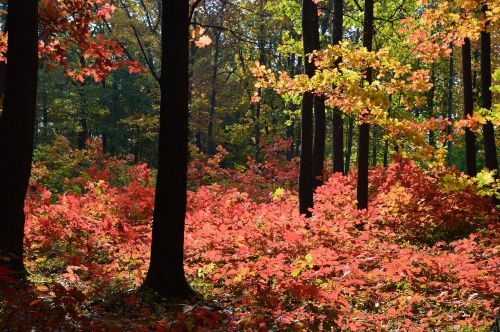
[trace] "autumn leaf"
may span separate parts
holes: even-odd
[[[205,35],[201,37],[196,41],[195,42],[196,46],[203,48],[211,44],[212,43],[212,39],[207,35]]]

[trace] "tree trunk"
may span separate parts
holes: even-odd
[[[454,57],[453,46],[451,46],[451,53],[449,57],[449,71],[448,94],[448,101],[447,116],[451,121],[453,110],[453,96],[454,74]],[[447,155],[448,165],[452,161],[450,160],[451,156],[452,142],[448,140],[447,147],[448,150]],[[448,136],[452,134],[452,126],[448,124],[447,129]]]
[[[343,136],[343,125],[342,112],[338,108],[334,108],[332,114],[332,147],[333,169],[333,173],[340,172],[344,172],[344,160],[343,153],[344,155]],[[343,9],[344,5],[343,0],[333,0],[333,29],[332,36],[333,45],[337,45],[342,41],[343,35]]]
[[[481,31],[481,81],[482,103],[482,108],[491,109],[492,105],[492,94],[490,89],[491,85],[492,70],[491,69],[491,37],[490,33],[486,31]],[[495,139],[494,128],[492,122],[490,121],[483,125],[483,141],[485,156],[485,165],[487,169],[499,172],[498,171],[498,164]],[[486,4],[483,7],[483,12],[487,11]]]
[[[300,213],[310,217],[312,213],[308,210],[313,207],[313,172],[312,163],[313,153],[312,149],[313,143],[313,103],[314,97],[312,93],[306,92],[303,96],[302,104],[301,123],[301,147],[300,160],[299,183],[299,207]],[[317,21],[317,5],[311,0],[303,0],[302,5],[302,24],[303,36],[304,58],[304,73],[310,77],[314,75],[315,68],[313,63],[307,61],[306,55],[314,52],[314,36],[316,32],[313,27],[318,25],[310,22]]]
[[[352,117],[349,117],[348,129],[347,142],[346,161],[345,164],[345,172],[343,172],[347,175],[349,173],[350,169],[350,163],[352,155],[353,136],[354,126],[354,121]]]
[[[432,86],[429,91],[427,96],[428,118],[430,118],[434,117],[434,109],[435,87],[435,76],[434,67],[432,67],[431,70],[431,76],[430,80],[432,84]],[[431,130],[429,133],[429,143],[432,147],[436,145],[435,139],[435,135],[434,131]]]
[[[162,60],[160,84],[161,94],[160,117],[159,160],[153,221],[151,259],[145,285],[164,296],[191,296],[192,291],[187,282],[184,271],[184,238],[185,218],[187,199],[187,172],[189,131],[188,126],[189,73],[189,0],[162,0]]]
[[[3,115],[0,124],[0,250],[3,256],[11,254],[12,258],[7,264],[10,268],[18,272],[20,276],[24,275],[24,267],[22,259],[23,253],[24,224],[25,220],[24,211],[24,202],[28,187],[31,171],[34,131],[36,116],[37,73],[38,67],[38,1],[11,1],[8,8],[9,26],[8,54]]]
[[[372,127],[372,135],[373,139],[372,144],[372,166],[376,166],[377,164],[377,142],[378,136],[377,127]]]
[[[466,119],[473,114],[473,96],[472,75],[471,52],[471,44],[469,38],[465,38],[462,48],[462,61],[463,77],[464,111],[464,115]],[[466,174],[472,177],[477,175],[476,162],[476,143],[475,134],[466,126],[465,131],[466,166]]]
[[[212,70],[211,87],[210,108],[209,112],[208,133],[208,155],[214,155],[216,151],[214,137],[214,124],[216,104],[216,99],[217,91],[216,87],[218,72],[219,60],[220,48],[220,44],[221,30],[215,30],[214,53],[214,61]]]
[[[255,159],[256,163],[259,163],[261,156],[261,146],[260,148],[261,140],[261,136],[260,119],[262,103],[262,89],[259,87],[258,92],[259,101],[255,104],[254,115],[254,123],[255,145]],[[259,61],[262,65],[266,65],[265,50],[265,42],[264,37],[265,25],[261,21],[259,29],[259,39],[258,43],[259,53]],[[264,12],[263,1],[260,1],[260,12],[263,16]]]
[[[314,95],[314,130],[312,170],[313,184],[313,188],[323,185],[323,176],[325,152],[326,128],[325,99],[324,95]],[[308,49],[308,53],[312,53],[312,51],[320,49],[319,23],[317,11],[317,5],[313,3],[316,8],[315,15],[311,15],[310,18],[306,23],[310,25],[309,27],[311,36],[312,50]],[[316,67],[313,62],[311,63],[308,75],[310,76],[314,75]]]
[[[0,62],[0,108],[3,108],[3,100],[5,91],[6,77],[7,63],[5,62]],[[7,21],[6,19],[3,25],[2,29],[4,33],[7,32]],[[4,7],[4,4],[0,4],[0,6]],[[1,118],[1,113],[0,116]]]
[[[369,152],[369,139],[370,125],[367,123],[361,123],[359,127],[358,148],[358,163],[357,186],[357,206],[359,210],[368,208],[368,174]],[[373,22],[374,0],[365,0],[364,11],[363,38],[363,45],[368,51],[372,51],[373,29]],[[370,84],[372,81],[372,68],[367,68],[366,79]]]
[[[81,128],[78,132],[77,135],[77,143],[78,149],[82,150],[86,148],[86,143],[89,136],[88,125],[87,119],[83,117],[79,120]]]
[[[325,103],[325,99],[324,95],[319,96],[315,94],[314,99],[314,118],[315,122],[314,129],[313,156],[313,188],[317,188],[317,187],[322,185],[324,181],[323,171],[324,169],[325,145],[326,135],[326,124]]]

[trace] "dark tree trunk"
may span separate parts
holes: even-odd
[[[299,207],[300,213],[310,217],[312,213],[308,210],[313,207],[313,170],[312,163],[313,153],[312,149],[313,143],[313,105],[314,97],[312,93],[306,92],[303,96],[302,104],[301,123],[301,147],[300,160],[299,183]],[[314,52],[316,30],[312,27],[317,27],[317,5],[311,0],[303,0],[302,5],[302,25],[304,53],[304,72],[310,77],[314,75],[315,69],[314,64],[306,60],[306,55]]]
[[[82,117],[79,121],[80,123],[81,129],[78,131],[77,136],[77,143],[78,149],[85,149],[86,147],[86,143],[89,136],[88,125],[87,119]]]
[[[368,208],[368,180],[369,146],[369,139],[370,125],[367,123],[361,123],[359,127],[358,148],[358,163],[357,186],[357,206],[359,210]],[[372,51],[373,29],[373,22],[374,0],[365,0],[364,11],[363,38],[363,45],[368,51]],[[372,81],[372,68],[367,68],[366,79],[370,84]]]
[[[323,176],[325,152],[326,128],[325,99],[324,95],[314,95],[314,130],[312,170],[313,184],[313,189],[323,184]],[[312,53],[312,51],[320,49],[319,22],[317,12],[317,5],[313,3],[316,8],[314,18],[311,14],[311,19],[306,23],[310,25],[309,27],[311,36],[312,50],[308,50],[308,53]],[[312,63],[307,74],[310,76],[314,75],[316,66]]]
[[[188,101],[190,113],[193,108],[192,106],[193,98],[193,85],[194,67],[196,62],[196,58],[197,48],[195,43],[195,39],[190,41],[189,66],[189,97]],[[200,142],[201,142],[201,135],[200,130],[201,129],[197,128],[193,138],[194,143],[199,150],[203,152],[203,147]],[[193,14],[193,26],[196,27],[197,23],[197,14],[195,11]],[[194,133],[190,132],[190,137]],[[190,115],[191,118],[191,112]]]
[[[453,110],[453,96],[454,74],[454,57],[453,46],[451,46],[451,53],[449,57],[449,71],[448,94],[448,101],[447,116],[450,120],[452,118]],[[447,157],[448,161],[448,164],[450,164],[451,151],[452,147],[452,142],[448,141],[447,145],[448,151]],[[452,127],[450,124],[447,128],[447,131],[448,135],[452,135]]]
[[[332,147],[333,169],[333,173],[340,172],[344,172],[344,166],[343,125],[342,112],[337,108],[335,108],[332,113]],[[344,5],[343,0],[333,0],[333,28],[332,39],[333,45],[337,45],[342,41],[343,35],[343,9]]]
[[[325,99],[324,95],[319,96],[315,94],[314,99],[314,118],[315,122],[314,129],[313,156],[313,187],[316,188],[322,185],[324,181],[323,176],[325,151],[326,129]]]
[[[38,1],[10,1],[8,11],[9,29],[8,52],[8,63],[6,77],[3,114],[0,125],[0,250],[3,256],[12,254],[12,259],[7,263],[9,267],[19,272],[20,276],[24,275],[24,267],[22,259],[23,253],[24,224],[25,220],[24,211],[24,202],[28,187],[32,160],[34,131],[36,116],[37,73],[38,65],[38,38],[37,34],[38,20]]]
[[[373,136],[372,143],[372,166],[376,166],[377,164],[377,142],[378,136],[377,127],[372,127],[372,138]]]
[[[261,136],[260,119],[262,103],[262,90],[260,87],[257,92],[259,100],[255,105],[254,112],[254,124],[255,146],[255,162],[259,163],[261,156]],[[265,26],[262,21],[259,28],[259,39],[258,43],[259,53],[259,61],[262,65],[266,65],[265,48],[265,35],[264,37],[265,30]],[[260,12],[263,16],[264,12],[264,3],[260,0]]]
[[[0,108],[2,108],[3,99],[5,91],[6,75],[7,66],[6,62],[0,62]],[[3,32],[7,32],[7,20],[5,20],[5,21],[2,28]],[[1,9],[5,10],[7,8],[2,8],[7,5],[3,4],[0,4],[1,8]],[[1,118],[1,113],[0,116]]]
[[[492,105],[492,94],[490,89],[491,85],[492,70],[491,69],[491,36],[489,32],[483,31],[481,33],[481,79],[482,107],[486,109],[491,109]],[[485,156],[485,167],[490,170],[498,171],[498,164],[496,148],[494,128],[492,122],[488,121],[483,127],[483,141]],[[483,6],[483,12],[487,10],[486,6]]]
[[[431,68],[431,76],[430,80],[432,84],[432,86],[429,91],[427,97],[428,117],[431,118],[434,116],[434,109],[435,87],[435,75],[434,68]],[[435,135],[434,131],[431,130],[429,133],[429,143],[432,147],[436,145],[435,139]]]
[[[469,38],[465,38],[462,48],[462,61],[463,77],[464,111],[465,118],[473,115],[473,96],[472,75],[471,52],[471,44]],[[466,166],[467,175],[473,177],[477,175],[476,162],[476,143],[475,134],[466,126],[465,131]]]
[[[189,131],[188,126],[189,70],[189,0],[162,0],[162,60],[160,84],[161,94],[160,117],[159,164],[156,188],[155,205],[152,236],[151,259],[145,285],[164,296],[191,296],[192,291],[187,282],[184,271],[184,238],[185,218],[187,199],[187,172]]]
[[[216,101],[217,91],[216,87],[218,72],[219,63],[220,45],[221,31],[216,29],[215,33],[214,50],[214,61],[212,70],[211,87],[210,108],[209,112],[208,133],[208,144],[207,151],[209,155],[215,154],[216,150],[214,136],[214,125],[216,104],[217,100]]]
[[[287,152],[287,160],[289,160],[290,161],[293,157],[293,152],[295,137],[295,121],[292,120],[292,116],[290,115],[287,120],[292,123],[287,126],[286,131],[286,135],[287,139],[292,141],[292,144],[290,144],[290,147]],[[290,69],[290,76],[293,77],[295,76],[296,68],[296,59],[295,54],[293,54],[289,56],[288,61],[288,66]],[[296,109],[296,105],[292,102],[290,106],[292,113],[295,113]]]
[[[354,128],[354,121],[352,117],[351,118],[350,116],[348,125],[347,144],[346,158],[345,167],[345,172],[343,172],[347,175],[349,173],[350,169],[350,163],[352,155],[353,136]]]
[[[384,150],[383,161],[383,165],[384,167],[388,167],[388,162],[389,146],[389,142],[390,141],[386,140],[384,142]]]

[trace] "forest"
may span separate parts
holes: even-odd
[[[500,2],[496,0],[0,0],[0,331],[419,331],[500,332],[500,183],[499,179],[500,107]]]

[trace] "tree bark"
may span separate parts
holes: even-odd
[[[462,48],[462,60],[463,78],[464,112],[465,119],[473,115],[473,95],[472,76],[471,43],[469,38],[465,38]],[[477,175],[476,160],[476,143],[475,134],[467,126],[465,129],[466,169],[466,174],[472,177]]]
[[[162,0],[162,51],[160,87],[161,91],[159,153],[159,164],[156,188],[155,205],[152,236],[151,259],[145,285],[163,296],[189,296],[193,293],[186,280],[184,270],[184,239],[185,217],[187,201],[187,172],[189,131],[188,126],[189,72],[189,0]]]
[[[491,80],[492,76],[491,63],[491,37],[490,33],[486,31],[481,31],[481,56],[480,60],[481,68],[481,78],[482,108],[491,109],[492,105]],[[492,122],[490,121],[483,125],[483,141],[485,156],[485,166],[488,170],[497,171],[496,175],[498,178],[498,164],[496,148],[494,128]],[[482,7],[484,13],[487,10],[486,4]]]
[[[377,127],[372,127],[372,166],[376,166],[377,164],[377,148],[378,136]]]
[[[82,150],[86,148],[86,143],[89,136],[88,125],[86,118],[82,117],[81,117],[79,121],[81,128],[78,132],[77,135],[77,143],[78,149]]]
[[[7,66],[6,62],[0,62],[0,108],[3,108],[3,101],[5,90],[6,78],[6,74]],[[4,33],[7,32],[7,20],[6,18],[3,24],[2,29]],[[0,8],[4,9],[1,7],[8,6],[5,4],[0,4]],[[1,118],[1,113],[0,116]]]
[[[351,118],[350,116],[348,125],[347,142],[347,147],[345,165],[345,172],[343,172],[347,175],[349,173],[350,169],[350,165],[352,154],[353,137],[354,125],[354,121],[352,117]]]
[[[324,95],[314,95],[314,130],[312,170],[313,184],[313,188],[323,185],[323,176],[325,152],[326,127],[325,99]],[[308,53],[321,48],[319,30],[319,22],[317,12],[317,6],[314,2],[313,5],[316,7],[314,15],[310,15],[310,19],[308,22],[310,25],[311,42],[312,50],[308,50]],[[315,74],[316,66],[312,62],[309,74],[307,75],[311,76]]]
[[[369,152],[369,139],[370,125],[367,123],[361,123],[359,126],[358,149],[358,164],[357,187],[357,206],[359,210],[368,208],[368,174]],[[363,38],[363,45],[368,51],[372,51],[374,10],[374,0],[365,0],[364,11]],[[366,79],[370,84],[372,81],[372,68],[367,68],[366,73]]]
[[[312,213],[308,210],[313,207],[313,170],[312,163],[313,153],[312,149],[313,141],[313,103],[314,97],[312,93],[307,92],[303,94],[301,120],[301,146],[300,159],[299,182],[299,209],[300,213],[310,217]],[[307,60],[306,55],[314,51],[314,37],[315,31],[313,27],[318,25],[310,22],[317,21],[317,5],[311,0],[303,0],[302,5],[302,26],[303,36],[304,58],[304,70],[306,75],[313,76],[315,69],[313,64]]]
[[[10,1],[8,10],[9,32],[6,78],[3,115],[0,124],[0,250],[4,256],[11,255],[12,259],[7,264],[13,270],[19,272],[19,276],[24,275],[25,269],[22,261],[25,217],[24,212],[24,202],[28,187],[31,170],[33,147],[34,130],[36,118],[36,108],[38,53],[38,1]]]
[[[332,147],[333,169],[333,173],[341,172],[344,173],[344,162],[343,125],[342,112],[338,108],[334,108],[332,114]],[[333,29],[332,36],[333,45],[337,45],[342,41],[343,35],[343,10],[344,4],[343,0],[333,0]]]
[[[434,109],[435,87],[435,74],[434,67],[432,67],[431,70],[431,76],[430,80],[432,84],[432,86],[429,91],[427,97],[428,118],[430,118],[434,117]],[[431,130],[429,133],[429,143],[432,147],[436,145],[435,139],[435,135],[434,131]]]
[[[451,52],[449,58],[449,71],[448,94],[448,102],[447,115],[448,119],[452,120],[453,108],[453,96],[454,74],[454,56],[453,45],[451,45]],[[450,157],[451,159],[452,142],[448,140],[447,147],[447,159],[449,165],[451,162]],[[452,126],[448,124],[447,129],[448,136],[452,134]]]

